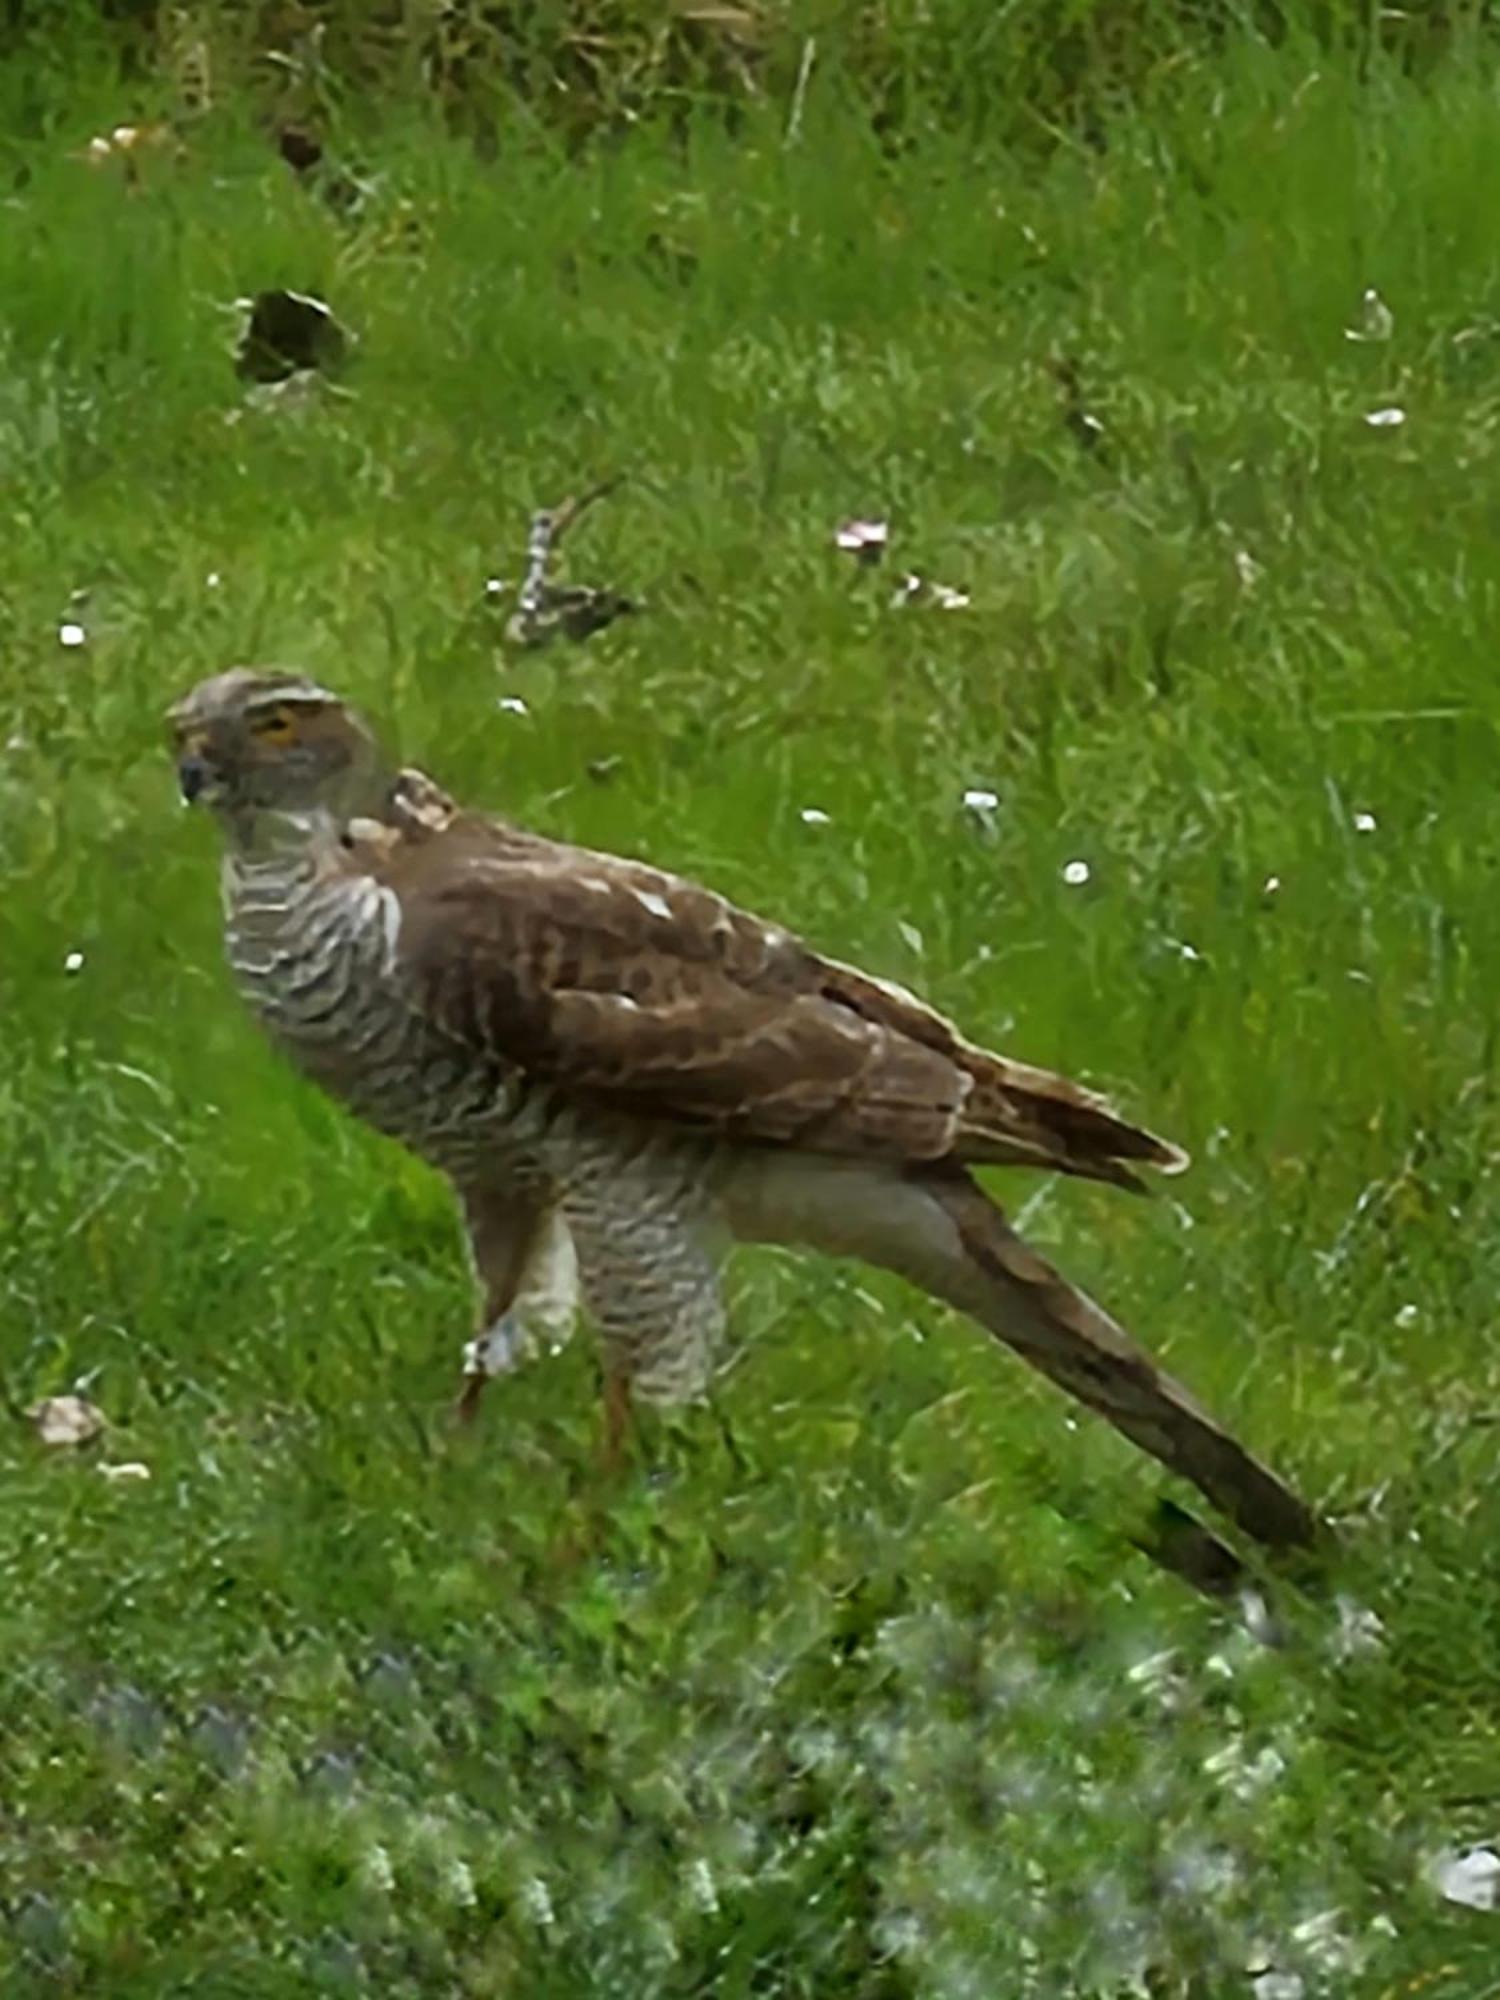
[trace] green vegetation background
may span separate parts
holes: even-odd
[[[1436,1894],[1434,1858],[1500,1831],[1496,1110],[1500,59],[1480,9],[1404,17],[1077,5],[567,10],[45,7],[20,3],[0,31],[0,1359],[15,1420],[0,1443],[0,1990],[10,1995],[1055,1995],[1250,1993],[1481,1995],[1497,1991],[1495,1923]],[[1293,1644],[1270,1653],[1145,1565],[1122,1538],[1160,1478],[970,1330],[869,1274],[767,1257],[745,1263],[721,1415],[656,1438],[646,1470],[600,1496],[594,1366],[586,1338],[495,1394],[472,1441],[443,1423],[471,1301],[443,1189],[296,1083],[256,1041],[220,970],[212,830],[176,808],[158,717],[186,683],[229,662],[297,661],[350,692],[453,787],[544,828],[680,866],[926,992],[982,1037],[1085,1074],[1195,1151],[1196,1171],[1155,1203],[1016,1182],[1029,1227],[1346,1528],[1345,1605],[1289,1607]],[[581,648],[514,654],[484,582],[518,573],[529,510],[614,470],[629,482],[579,527],[564,569],[639,594],[645,610]],[[279,284],[326,296],[358,341],[333,392],[253,401],[233,373],[234,299]],[[47,1453],[19,1412],[81,1384],[110,1418],[101,1449]],[[885,570],[849,565],[830,533],[858,512],[893,523]],[[273,143],[288,119],[317,131],[328,169],[299,179]],[[965,610],[889,602],[905,569],[968,591]],[[1371,285],[1395,315],[1389,340],[1351,340]],[[1060,360],[1104,434],[1090,450],[1069,423]],[[168,128],[94,161],[88,146],[122,123]]]

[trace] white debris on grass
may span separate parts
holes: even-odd
[[[69,1394],[46,1398],[32,1405],[27,1412],[43,1444],[56,1447],[76,1446],[90,1442],[103,1432],[106,1422],[103,1413],[87,1399],[78,1395]]]
[[[1346,340],[1359,344],[1381,343],[1390,340],[1394,331],[1394,315],[1375,287],[1367,287],[1362,294],[1359,313],[1356,323],[1343,329]]]
[[[1439,1856],[1432,1866],[1432,1878],[1439,1894],[1448,1902],[1479,1911],[1492,1912],[1500,1906],[1500,1856],[1491,1848],[1480,1846],[1457,1853]]]

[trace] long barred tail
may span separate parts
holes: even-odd
[[[1025,1243],[999,1208],[963,1169],[949,1164],[893,1170],[889,1164],[761,1149],[738,1154],[720,1189],[728,1222],[741,1240],[807,1245],[889,1269],[973,1319],[1047,1377],[1171,1470],[1185,1477],[1250,1536],[1269,1548],[1289,1551],[1320,1545],[1327,1535],[1309,1506],[1231,1436],[1115,1322]]]
[[[1319,1522],[1307,1504],[1228,1433],[1114,1321],[1024,1242],[995,1203],[967,1175],[923,1179],[924,1189],[938,1201],[958,1231],[968,1270],[949,1273],[947,1282],[928,1265],[923,1279],[1057,1384],[1170,1469],[1186,1478],[1252,1538],[1273,1549],[1310,1547],[1323,1538]]]

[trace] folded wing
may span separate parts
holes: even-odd
[[[398,971],[423,1015],[472,1052],[503,1060],[576,1093],[643,1115],[744,1140],[914,1164],[1018,1162],[1133,1186],[1133,1163],[1171,1171],[1186,1162],[1175,1148],[1116,1117],[1100,1099],[1065,1079],[979,1049],[909,993],[817,954],[794,936],[691,883],[640,864],[544,840],[476,817],[459,815],[440,833],[386,856],[382,869],[401,902]]]

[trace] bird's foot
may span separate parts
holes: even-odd
[[[507,1312],[466,1344],[463,1351],[463,1385],[453,1413],[460,1423],[471,1423],[477,1414],[479,1402],[486,1383],[495,1376],[514,1372],[526,1358],[531,1345],[528,1329],[513,1313]]]

